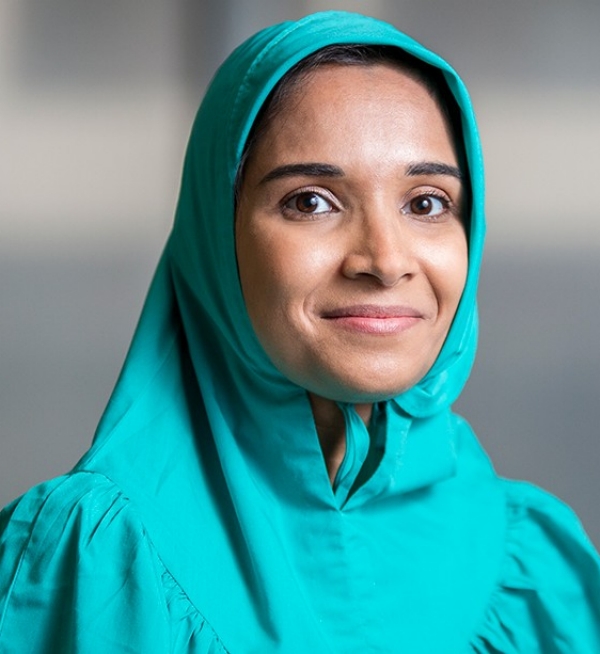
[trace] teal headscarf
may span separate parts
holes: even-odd
[[[233,652],[268,652],[281,643],[330,643],[333,651],[354,651],[356,634],[344,633],[348,611],[358,611],[356,629],[378,629],[372,651],[385,651],[395,630],[394,611],[414,613],[414,629],[433,616],[442,627],[454,615],[445,606],[452,592],[468,593],[475,599],[490,589],[492,572],[475,581],[465,575],[464,564],[476,565],[481,543],[466,557],[465,511],[451,487],[442,494],[441,487],[457,476],[457,420],[448,409],[463,388],[474,360],[477,334],[476,290],[484,236],[482,159],[471,104],[462,82],[448,64],[390,25],[355,14],[328,12],[265,29],[236,49],[218,71],[199,110],[190,138],[174,227],[153,282],[128,358],[91,450],[80,466],[107,472],[131,497],[169,570]],[[379,407],[377,437],[382,456],[377,468],[362,486],[355,483],[370,448],[370,434],[351,406],[343,406],[347,428],[347,454],[331,489],[306,392],[285,378],[271,363],[255,336],[245,308],[236,266],[234,235],[234,183],[247,136],[261,106],[277,82],[297,62],[324,46],[342,43],[374,44],[398,47],[441,70],[460,110],[471,196],[468,277],[460,305],[442,351],[426,377],[405,393]],[[478,530],[499,510],[493,497],[485,505],[468,510],[482,513]],[[479,615],[476,601],[461,619],[461,632]],[[401,602],[397,597],[397,583],[416,589]]]

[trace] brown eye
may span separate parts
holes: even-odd
[[[448,201],[433,195],[421,195],[411,200],[405,208],[405,212],[416,215],[436,217],[444,213],[448,207]]]
[[[333,206],[327,200],[317,193],[309,191],[299,193],[288,200],[284,206],[288,209],[306,214],[318,214],[331,212],[333,210]]]

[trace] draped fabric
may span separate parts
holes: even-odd
[[[210,85],[192,128],[174,226],[152,283],[125,365],[89,452],[69,474],[36,487],[3,510],[0,525],[0,652],[231,652],[408,652],[412,653],[600,652],[600,567],[598,558],[576,518],[563,504],[532,486],[499,480],[467,423],[450,410],[468,378],[475,354],[477,334],[476,290],[485,232],[482,158],[472,108],[464,85],[448,64],[390,25],[354,13],[324,12],[266,29],[240,46],[224,63]],[[365,460],[369,433],[351,406],[342,406],[346,421],[347,454],[333,489],[330,484],[306,392],[284,377],[271,363],[254,334],[243,301],[235,259],[233,186],[246,138],[263,101],[283,74],[307,55],[334,42],[396,46],[441,70],[459,108],[472,201],[469,221],[469,267],[466,285],[452,326],[434,366],[416,386],[377,407],[381,459],[371,475],[355,483]]]

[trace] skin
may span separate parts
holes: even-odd
[[[467,242],[461,218],[464,192],[455,151],[445,118],[423,84],[390,65],[367,66],[324,66],[311,73],[286,101],[252,151],[243,179],[236,218],[236,246],[240,278],[247,309],[258,339],[277,368],[292,381],[308,391],[321,444],[332,483],[345,452],[344,421],[336,402],[353,403],[366,424],[370,419],[372,404],[395,396],[416,384],[428,372],[444,342],[463,291],[467,270]]]

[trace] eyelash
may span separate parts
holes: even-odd
[[[402,213],[417,216],[419,220],[427,222],[435,222],[448,213],[455,215],[458,213],[456,205],[452,201],[445,193],[432,189],[428,189],[424,190],[421,190],[407,200],[401,208]],[[413,203],[421,198],[432,198],[439,201],[442,205],[443,209],[439,214],[431,215],[414,213],[409,211],[404,211],[404,207],[408,207]]]
[[[339,212],[339,206],[335,203],[331,197],[324,193],[322,188],[315,188],[307,187],[296,190],[292,193],[284,197],[280,203],[280,209],[283,214],[289,217],[294,218],[301,216],[303,220],[307,220],[316,219],[321,216]],[[308,212],[303,212],[298,209],[290,208],[289,204],[302,195],[314,195],[327,203],[331,206],[331,210],[314,213]]]
[[[340,207],[331,197],[324,193],[322,188],[307,187],[296,190],[282,199],[280,203],[280,209],[283,214],[292,219],[316,220],[320,217],[340,211]],[[400,207],[400,212],[405,215],[411,215],[424,222],[437,222],[447,214],[458,215],[458,209],[454,202],[444,192],[433,189],[420,189]],[[309,211],[304,212],[296,208],[292,208],[288,205],[303,195],[313,195],[330,205],[332,209],[313,213]],[[421,198],[431,198],[440,202],[443,208],[439,213],[433,215],[421,214],[404,209]]]

